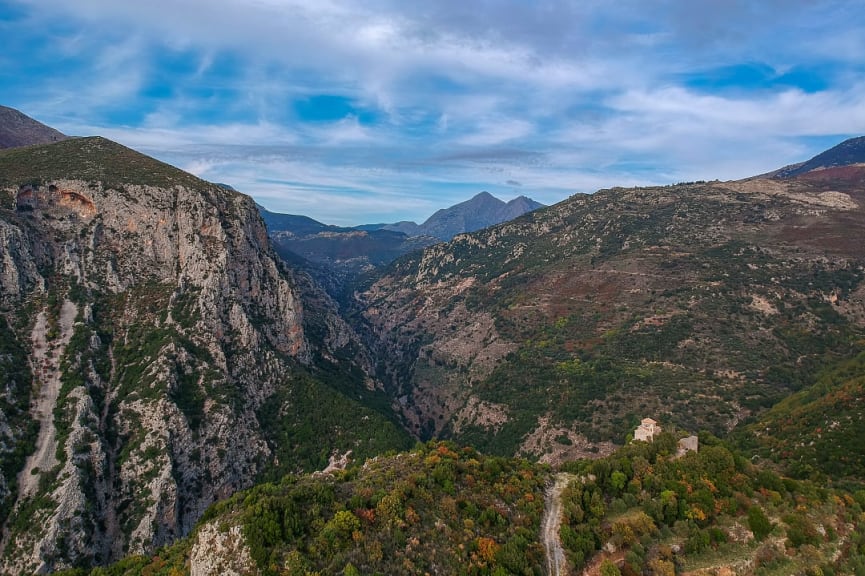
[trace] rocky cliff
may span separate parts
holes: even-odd
[[[252,483],[266,469],[307,469],[326,459],[333,449],[353,448],[362,454],[401,444],[404,437],[380,413],[357,404],[333,386],[323,385],[320,366],[341,365],[361,390],[374,389],[369,366],[355,335],[336,315],[329,300],[309,279],[288,269],[273,253],[256,207],[250,198],[205,182],[102,138],[86,138],[0,153],[0,373],[4,386],[0,419],[0,496],[3,500],[2,573],[17,574],[105,562],[125,554],[148,551],[187,533],[210,503]],[[344,422],[318,418],[321,411],[353,409]],[[311,447],[303,434],[316,436]]]

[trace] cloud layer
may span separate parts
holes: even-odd
[[[865,18],[860,1],[627,0],[620,2],[549,0],[408,1],[162,0],[135,3],[112,0],[15,0],[0,5],[0,32],[6,45],[0,53],[0,101],[71,134],[102,134],[213,180],[229,183],[276,211],[306,214],[329,223],[343,224],[425,218],[436,209],[485,190],[507,198],[522,193],[547,203],[601,187],[749,176],[803,159],[847,137],[865,133]]]

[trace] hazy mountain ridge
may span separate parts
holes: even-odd
[[[33,119],[14,109],[4,106],[0,106],[0,149],[44,144],[63,140],[67,138],[64,134]]]
[[[507,221],[544,206],[544,205],[524,196],[519,196],[506,203],[486,192],[481,192],[471,199],[437,211],[420,225],[407,221],[382,226],[384,229],[402,232],[410,236],[431,236],[447,241],[458,234],[474,231]]]
[[[16,382],[15,395],[7,395],[2,415],[9,426],[1,449],[5,527],[2,572],[12,574],[105,562],[128,553],[145,552],[187,534],[209,503],[248,485],[267,470],[296,471],[323,466],[334,448],[369,455],[406,444],[405,435],[379,413],[357,403],[358,393],[373,403],[370,361],[356,337],[336,313],[332,301],[303,274],[287,269],[270,248],[265,228],[252,199],[208,183],[102,138],[84,138],[0,152],[0,254],[4,263],[0,280],[4,345],[14,362],[0,364],[4,383]],[[15,419],[33,409],[41,427],[16,429]],[[27,476],[15,482],[28,454]],[[29,356],[30,371],[16,363]]]
[[[345,285],[360,275],[369,273],[403,255],[410,252],[438,242],[436,238],[425,236],[408,236],[402,233],[373,226],[368,229],[363,226],[351,228],[327,225],[306,216],[270,212],[259,205],[259,210],[266,225],[272,242],[276,250],[284,260],[309,272],[333,297],[341,295]]]
[[[373,273],[376,269],[404,255],[467,231],[472,231],[515,218],[542,205],[523,196],[506,203],[484,192],[467,201],[438,211],[420,226],[411,221],[392,224],[372,224],[353,227],[342,227],[324,224],[306,216],[275,213],[258,206],[277,250],[285,259],[293,260],[292,255],[300,256],[312,265],[299,264],[306,267],[321,285],[325,286],[333,296],[339,295],[345,285],[361,275]]]

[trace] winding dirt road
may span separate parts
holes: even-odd
[[[564,551],[560,543],[559,533],[562,517],[562,508],[561,493],[572,480],[577,479],[573,474],[560,473],[555,476],[554,483],[547,488],[545,498],[545,510],[542,522],[542,540],[546,552],[547,566],[547,572],[549,576],[561,576],[567,573],[567,563]]]

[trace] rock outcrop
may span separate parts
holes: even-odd
[[[323,359],[355,355],[339,351],[357,345],[356,338],[309,279],[291,272],[271,250],[265,228],[252,199],[200,180],[103,139],[76,139],[32,149],[34,156],[0,157],[0,311],[10,324],[2,336],[13,339],[29,362],[27,392],[5,395],[4,421],[31,410],[43,426],[17,431],[10,425],[0,449],[6,510],[1,573],[14,574],[50,571],[64,567],[107,562],[126,554],[146,552],[188,533],[209,504],[249,485],[273,460],[274,444],[260,417],[261,406],[290,386],[290,376]],[[35,157],[32,176],[23,181],[21,162]],[[89,178],[80,158],[99,168]],[[359,373],[370,364],[358,353]],[[22,478],[6,473],[9,469],[24,470]]]

